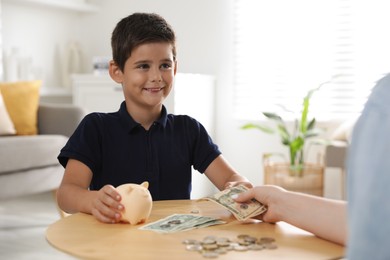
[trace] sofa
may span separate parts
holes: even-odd
[[[358,118],[354,118],[347,120],[339,125],[332,134],[330,138],[332,142],[326,146],[325,155],[325,163],[326,167],[335,168],[340,169],[341,173],[341,184],[340,182],[341,187],[342,199],[346,199],[346,166],[348,155],[348,147],[350,143],[353,130],[355,124]]]
[[[20,196],[48,191],[55,190],[59,187],[64,171],[63,167],[58,162],[57,157],[61,148],[64,146],[70,136],[86,113],[84,109],[69,104],[39,104],[38,111],[38,135],[20,135],[0,136],[0,200]]]

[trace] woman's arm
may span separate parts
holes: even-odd
[[[346,211],[346,201],[333,200],[301,193],[287,191],[277,186],[266,185],[262,186],[258,186],[248,191],[237,196],[236,201],[241,202],[248,201],[251,197],[268,206],[268,210],[261,216],[263,221],[268,222],[272,222],[283,221],[310,232],[322,238],[344,245],[346,244],[347,234]]]

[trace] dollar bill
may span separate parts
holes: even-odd
[[[212,201],[222,206],[231,212],[238,220],[243,221],[255,216],[261,214],[267,210],[267,207],[255,199],[254,198],[244,203],[239,203],[232,199],[232,195],[241,193],[246,191],[249,189],[243,185],[239,185],[222,191],[210,196],[203,198]]]
[[[213,225],[222,224],[226,223],[224,221],[210,217],[188,214],[174,214],[165,218],[145,225],[138,228],[142,230],[147,230],[154,231],[160,233],[171,233],[189,230],[197,228],[201,228]]]

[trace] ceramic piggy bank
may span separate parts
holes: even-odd
[[[150,193],[148,189],[149,183],[144,181],[141,185],[135,184],[130,183],[121,185],[116,188],[120,194],[122,198],[121,202],[125,208],[122,213],[122,217],[121,221],[131,223],[129,224],[136,225],[145,222],[148,218],[151,212],[152,206],[152,198]]]

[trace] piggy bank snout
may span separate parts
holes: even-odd
[[[130,184],[124,184],[117,187],[118,192],[121,194],[122,198],[121,202],[125,208],[122,214],[122,221],[127,222],[133,225],[145,222],[149,216],[151,212],[152,206],[152,198],[150,193],[148,189],[144,185]]]

